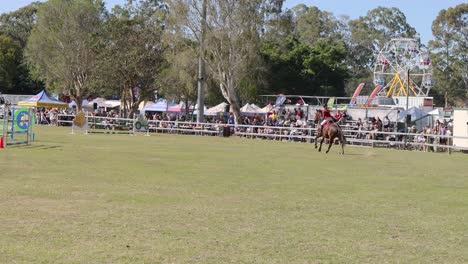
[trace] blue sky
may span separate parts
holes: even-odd
[[[393,7],[397,7],[405,14],[410,25],[416,28],[417,32],[421,35],[422,42],[426,44],[432,37],[431,26],[433,21],[436,17],[441,9],[445,9],[466,2],[462,0],[286,0],[286,7],[290,8],[298,4],[314,5],[323,10],[331,12],[336,16],[342,15],[346,15],[353,19],[364,15],[370,10],[378,6]],[[13,11],[34,1],[32,0],[0,0],[0,13]],[[106,0],[108,6],[112,6],[116,4],[122,4],[125,0]]]

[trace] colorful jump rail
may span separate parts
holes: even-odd
[[[79,112],[71,122],[72,124],[72,134],[79,130],[84,131],[84,134],[119,134],[134,135],[138,131],[142,131],[146,132],[148,128],[147,121],[143,119],[137,119],[136,117],[132,119],[128,118],[115,118],[109,117],[91,116],[83,112]]]

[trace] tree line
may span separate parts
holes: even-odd
[[[242,102],[255,102],[260,94],[286,94],[344,96],[352,94],[358,83],[365,82],[368,89],[372,89],[372,72],[376,53],[392,38],[403,37],[419,39],[419,34],[407,21],[405,15],[397,8],[378,7],[369,11],[366,15],[353,20],[345,16],[338,17],[317,7],[301,4],[289,9],[283,7],[284,0],[127,0],[124,5],[107,10],[102,0],[50,0],[44,3],[36,2],[12,12],[0,15],[0,88],[3,93],[31,94],[45,88],[50,91],[72,97],[80,110],[82,100],[96,95],[122,98],[122,115],[130,115],[136,111],[140,102],[154,99],[154,94],[188,102],[196,102],[199,58],[206,64],[206,103],[213,104],[226,99],[237,115]],[[467,28],[468,3],[441,10],[432,24],[433,39],[428,44],[433,63],[436,84],[431,94],[439,105],[452,106],[466,105],[468,96]]]

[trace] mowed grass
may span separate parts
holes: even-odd
[[[159,134],[150,137],[119,135],[69,135],[70,129],[41,127],[35,129],[37,141],[28,147],[18,147],[0,150],[0,263],[467,263],[468,256],[468,156],[461,154],[452,155],[351,147],[345,149],[347,155],[340,156],[335,145],[329,154],[315,152],[311,144],[245,139]]]

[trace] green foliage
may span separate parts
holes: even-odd
[[[358,19],[350,21],[350,29],[352,34],[352,38],[356,43],[373,51],[379,51],[390,39],[398,37],[412,38],[419,37],[415,29],[407,23],[406,16],[397,8],[378,7],[369,11],[366,16],[360,17]]]
[[[0,34],[9,39],[1,38],[3,56],[0,61],[2,92],[31,93],[41,89],[43,80],[49,89],[67,95],[79,101],[90,95],[121,97],[126,115],[132,115],[141,100],[151,100],[155,90],[168,96],[195,101],[198,57],[204,54],[207,67],[206,86],[206,102],[213,104],[225,99],[234,106],[247,102],[255,102],[260,94],[280,93],[330,96],[351,95],[358,83],[367,83],[364,93],[372,91],[372,71],[376,54],[390,39],[398,37],[418,38],[418,34],[398,8],[377,7],[363,16],[353,20],[345,17],[337,17],[314,6],[299,5],[291,9],[283,10],[284,0],[192,0],[127,0],[124,6],[117,6],[109,13],[101,0],[51,0],[44,3],[35,2],[16,11],[0,15]],[[467,39],[466,28],[467,4],[441,11],[433,24],[434,40],[430,42],[436,84],[432,92],[438,103],[444,101],[445,105],[466,105],[468,96]],[[205,37],[205,50],[201,52],[201,14],[204,1],[207,5],[208,26]],[[25,53],[28,64],[22,58]]]
[[[272,93],[295,94],[314,94],[315,91],[308,90],[316,88],[311,86],[311,80],[303,71],[303,66],[304,58],[309,52],[308,46],[299,42],[296,38],[290,37],[279,43],[277,42],[266,42],[263,47],[262,52],[267,65],[269,65],[269,88]]]
[[[152,100],[154,91],[158,88],[157,81],[161,85],[159,74],[164,64],[165,45],[163,44],[162,37],[167,9],[162,1],[146,0],[144,1],[128,1],[124,7],[116,6],[108,16],[99,33],[97,75],[94,79],[94,86],[98,89],[102,89],[105,94],[112,94],[121,98],[123,107],[121,114],[125,116],[130,116],[137,111],[139,103],[144,100]]]
[[[346,54],[346,48],[343,42],[332,44],[323,39],[319,40],[312,46],[302,43],[294,37],[290,37],[281,43],[266,42],[262,51],[264,55],[267,65],[270,65],[270,82],[271,92],[276,93],[291,94],[314,95],[344,95],[344,82],[347,75],[347,70],[344,61]]]
[[[41,2],[34,2],[13,12],[0,15],[0,34],[8,35],[10,37],[19,44],[22,49],[26,48],[27,41],[34,26],[36,22],[36,15],[37,11],[41,4]]]
[[[405,37],[406,38],[419,38],[416,30],[406,21],[406,15],[397,8],[378,7],[369,11],[365,16],[349,21],[349,29],[350,35],[346,40],[348,49],[347,64],[349,65],[351,77],[350,81],[351,85],[347,89],[350,95],[356,86],[354,84],[358,83],[363,80],[367,81],[366,83],[371,84],[373,79],[372,70],[374,66],[375,56],[384,46],[385,44],[393,38]],[[366,85],[366,92],[370,92],[373,88],[373,85]]]
[[[321,10],[315,6],[309,7],[303,4],[301,4],[292,9],[295,15],[296,27],[296,32],[302,42],[310,45],[314,45],[316,41],[326,38],[331,42],[338,41],[342,38],[339,31],[340,25],[339,21],[334,17],[332,13]]]
[[[434,66],[434,75],[436,82],[435,91],[439,96],[439,98],[444,98],[444,106],[454,105],[461,106],[468,105],[468,39],[467,28],[468,4],[461,4],[456,7],[441,11],[433,23],[432,28],[434,40],[430,41],[429,46],[432,52],[432,62]]]
[[[331,44],[324,39],[321,39],[313,46],[309,55],[304,61],[305,70],[308,74],[313,75],[314,84],[319,86],[321,89],[320,94],[331,96],[335,95],[340,96],[344,96],[344,83],[348,73],[346,64],[344,63],[347,51],[343,42],[339,42],[335,44]]]
[[[276,7],[273,7],[272,10],[273,12],[266,17],[263,31],[263,38],[266,40],[279,40],[285,38],[290,35],[294,33],[295,28],[294,21],[294,13],[290,9],[282,10],[283,0],[281,0]]]
[[[0,35],[0,87],[2,93],[7,93],[12,92],[15,86],[16,78],[18,71],[18,66],[21,61],[21,50],[19,46],[9,37],[4,35]]]
[[[26,63],[23,58],[23,52],[33,27],[36,22],[36,14],[38,7],[42,4],[39,2],[34,2],[13,12],[7,13],[0,15],[0,35],[7,36],[13,40],[19,48],[19,52],[16,52],[16,56],[15,63],[10,65],[4,64],[4,60],[0,66],[2,68],[8,68],[7,72],[14,73],[12,76],[11,83],[7,85],[2,85],[3,92],[6,92],[18,94],[30,94],[35,93],[43,89],[43,83],[35,78],[33,78]]]
[[[331,13],[322,11],[315,7],[308,7],[304,5],[298,5],[291,10],[287,10],[272,23],[265,35],[261,51],[266,65],[268,65],[267,76],[267,84],[263,90],[267,93],[274,93],[312,95],[344,95],[344,82],[349,74],[344,62],[348,51],[343,41],[343,23],[334,17]]]
[[[193,49],[184,45],[180,45],[169,52],[166,53],[166,58],[169,65],[162,73],[163,79],[163,85],[160,92],[170,98],[174,98],[178,101],[176,102],[183,101],[187,103],[190,101],[195,102],[197,98],[197,88],[198,66],[198,59],[193,51]]]
[[[204,56],[208,71],[212,78],[216,80],[218,86],[224,98],[232,107],[236,121],[240,115],[239,91],[247,87],[252,87],[256,81],[257,73],[257,68],[261,67],[259,60],[259,50],[261,42],[261,34],[267,17],[281,7],[282,1],[221,0],[199,0],[195,1],[174,0],[170,1],[170,28],[179,36],[200,43],[202,52],[198,54]],[[207,17],[206,22],[206,28],[202,26],[202,10],[206,10]],[[249,93],[244,90],[243,95],[249,98]]]
[[[37,13],[37,22],[29,38],[26,50],[26,57],[33,66],[36,74],[45,81],[49,88],[59,93],[71,96],[77,103],[77,110],[81,110],[81,101],[92,93],[91,80],[96,68],[96,60],[97,54],[95,49],[96,35],[101,27],[103,1],[79,0],[74,1],[58,0],[51,0],[41,5]]]

